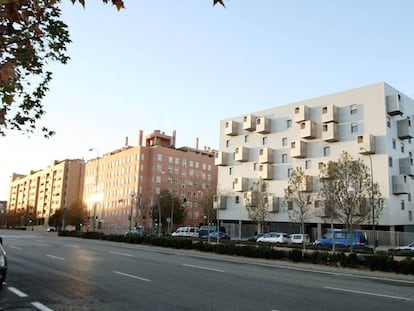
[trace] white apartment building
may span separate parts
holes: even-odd
[[[268,183],[271,197],[270,215],[268,221],[268,229],[274,231],[292,231],[292,224],[287,211],[287,205],[284,199],[284,191],[287,186],[289,175],[295,167],[302,167],[307,175],[314,176],[310,191],[317,194],[321,188],[318,180],[320,164],[338,160],[343,151],[349,152],[354,159],[361,158],[370,170],[372,161],[373,180],[380,185],[384,206],[378,225],[379,230],[414,232],[414,204],[412,196],[414,192],[413,144],[414,130],[414,100],[384,82],[367,86],[239,116],[220,121],[220,147],[215,156],[215,164],[219,166],[217,192],[220,196],[219,215],[221,221],[235,235],[241,237],[251,235],[256,228],[248,217],[244,198],[248,196],[253,184],[260,178]],[[322,213],[315,208],[314,216],[307,222],[307,229],[313,228],[319,234],[327,225]],[[370,228],[371,221],[365,225]]]

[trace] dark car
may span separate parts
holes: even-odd
[[[262,237],[263,235],[264,237],[264,233],[260,233],[262,234],[257,234],[253,236],[248,237],[247,240],[247,241],[256,242],[258,238]]]
[[[223,232],[213,232],[211,233],[210,234],[210,240],[213,241],[218,239],[219,240],[231,240],[231,236]],[[207,240],[208,239],[208,235],[207,237],[206,235],[202,237],[203,240]]]
[[[7,259],[6,252],[4,249],[2,244],[3,244],[2,238],[0,236],[0,289],[2,286],[4,281],[5,281],[7,273]]]

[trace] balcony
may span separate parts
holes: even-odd
[[[265,180],[269,180],[273,179],[273,165],[269,164],[260,164],[259,167],[259,178]]]
[[[219,151],[215,153],[215,165],[218,166],[224,166],[228,165],[228,156],[229,154],[227,152]]]
[[[233,182],[233,190],[237,192],[243,192],[248,190],[248,179],[244,177],[236,177]]]
[[[306,139],[312,139],[316,138],[316,123],[310,120],[308,120],[300,123],[300,137]]]
[[[274,163],[274,150],[270,148],[263,148],[259,149],[259,157],[258,162],[261,163]]]
[[[399,139],[410,139],[414,137],[413,133],[413,129],[411,123],[411,119],[409,118],[405,118],[407,119],[404,119],[397,121],[397,134]]]
[[[406,175],[393,175],[392,178],[392,186],[393,194],[397,195],[402,194],[408,194],[409,192],[409,183],[408,179]]]
[[[336,124],[338,121],[338,108],[334,105],[326,105],[328,106],[324,106],[321,108],[322,112],[322,122],[325,123],[335,122]]]
[[[234,156],[234,160],[240,162],[244,162],[248,161],[249,155],[249,150],[248,148],[243,146],[244,147],[237,147],[235,150]]]
[[[295,141],[291,142],[291,157],[294,158],[305,158],[306,156],[307,143],[305,141],[299,140],[300,141]]]
[[[252,131],[256,130],[256,116],[252,115],[247,115],[243,117],[243,129],[248,131]]]
[[[308,175],[307,174],[303,180],[302,179],[301,190],[303,192],[312,192],[313,190],[313,176]]]
[[[236,136],[238,134],[237,131],[238,127],[238,123],[237,122],[233,120],[228,120],[230,121],[226,121],[224,125],[224,134],[227,135],[232,136]]]
[[[216,209],[223,210],[227,208],[227,196],[221,195],[219,196],[214,196],[213,199],[213,209]]]
[[[271,213],[278,213],[279,211],[279,198],[274,196],[267,196],[269,197],[265,197],[265,203],[267,206],[267,211]]]
[[[304,121],[309,120],[310,112],[309,107],[304,105],[299,105],[294,108],[294,122],[299,123]]]
[[[392,95],[386,96],[387,113],[391,116],[400,115],[402,115],[404,111],[403,106],[402,99],[400,94],[394,94],[396,95]]]
[[[331,122],[330,123],[326,123],[322,125],[322,139],[327,142],[335,142],[339,140],[339,127],[337,123]]]
[[[357,136],[357,143],[359,151],[359,154],[367,155],[376,153],[375,152],[375,136],[374,136],[370,134],[365,134]]]
[[[270,125],[271,123],[269,118],[263,117],[258,117],[256,120],[256,132],[258,133],[265,134],[270,132]]]
[[[405,175],[414,176],[414,172],[412,162],[412,158],[407,157],[405,158],[400,158],[399,161],[399,173],[403,175]]]

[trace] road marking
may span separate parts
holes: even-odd
[[[69,244],[65,244],[66,247],[79,248],[79,245]]]
[[[112,271],[113,273],[118,274],[124,276],[125,276],[136,279],[148,282],[151,282],[151,280],[143,278],[129,274],[117,271]]]
[[[15,294],[16,295],[22,298],[28,297],[28,295],[14,287],[8,287],[8,290]]]
[[[65,258],[52,255],[48,254],[46,256],[51,258],[54,259],[65,260]]]
[[[39,302],[31,302],[31,303],[37,310],[44,311],[53,311],[53,309],[51,309],[44,305]]]
[[[110,251],[111,254],[113,254],[129,257],[133,257],[135,256],[127,253],[122,253]]]
[[[325,287],[325,289],[327,289],[345,292],[360,294],[374,296],[386,298],[396,299],[401,300],[414,301],[414,299],[413,299],[406,297],[397,296],[380,294],[368,292],[352,290],[348,289],[331,287]]]
[[[226,271],[224,270],[217,269],[201,266],[187,264],[183,264],[183,266],[199,269],[212,271],[224,273]]]
[[[15,249],[22,250],[22,248],[14,246],[8,245],[7,248],[11,248]]]

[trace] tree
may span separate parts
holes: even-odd
[[[66,213],[65,218],[65,224],[67,225],[78,226],[87,222],[88,213],[87,208],[85,204],[81,202],[77,202],[70,205]]]
[[[376,218],[374,222],[378,221],[383,208],[382,204],[374,204],[374,201],[369,204],[372,198],[376,199],[380,203],[381,195],[378,183],[373,183],[367,166],[363,163],[361,159],[354,160],[347,151],[343,151],[340,158],[337,162],[330,161],[325,167],[321,168],[321,175],[326,176],[321,181],[322,185],[321,194],[324,199],[330,202],[330,211],[338,221],[345,225],[346,230],[353,230],[354,226],[369,221],[372,214],[368,211],[374,207],[374,213]]]
[[[46,65],[51,62],[67,63],[69,59],[67,53],[67,46],[71,42],[68,27],[61,19],[61,11],[58,7],[62,0],[0,0],[0,135],[5,137],[7,129],[33,133],[38,127],[38,122],[45,113],[42,101],[49,89],[49,84],[52,79],[52,73],[46,69]],[[45,138],[49,138],[56,133],[43,126],[41,130]],[[112,4],[119,10],[124,8],[124,2],[120,0],[111,0]],[[77,1],[84,7],[86,0],[70,0],[74,5]],[[223,0],[213,0],[213,6],[220,4],[224,7]],[[106,4],[110,0],[101,0]]]
[[[55,210],[53,214],[49,216],[48,223],[49,226],[60,227],[62,226],[63,214],[63,208],[62,208]]]
[[[311,176],[307,176],[301,167],[296,167],[293,171],[289,179],[287,188],[285,190],[285,199],[288,204],[288,215],[291,220],[300,224],[300,233],[305,233],[305,222],[312,214],[312,206],[310,203],[310,199],[309,188],[312,184]]]
[[[200,203],[203,209],[203,214],[206,221],[208,225],[209,225],[216,220],[216,211],[214,208],[214,200],[216,196],[209,188],[209,191],[203,195],[201,199],[201,203]]]
[[[156,199],[155,204],[152,208],[152,218],[157,220],[158,226],[160,223],[160,215],[161,217],[161,229],[163,232],[165,227],[166,229],[168,226],[167,218],[170,218],[171,214],[171,208],[173,208],[174,218],[174,223],[180,223],[183,221],[184,213],[180,200],[171,192],[167,189],[162,189]]]
[[[263,232],[264,226],[269,216],[269,201],[268,184],[260,179],[254,183],[250,190],[244,199],[246,208],[248,213],[248,217],[257,224],[257,233],[259,234]]]

